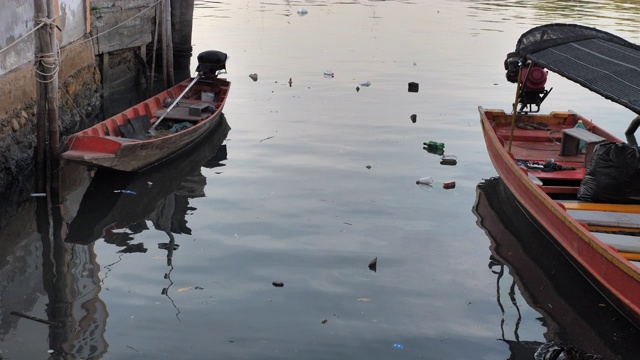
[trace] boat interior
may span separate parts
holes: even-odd
[[[589,161],[596,145],[605,142],[619,142],[622,141],[573,111],[555,112],[548,114],[518,114],[515,118],[501,110],[485,109],[484,114],[501,142],[520,166],[526,168],[529,175],[539,187],[566,209],[568,213],[606,243],[613,246],[627,258],[637,264],[640,258],[640,204],[616,204],[580,201],[576,195],[586,171],[586,165]],[[584,126],[584,130],[575,127],[580,120]]]

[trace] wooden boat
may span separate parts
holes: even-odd
[[[218,51],[207,51],[198,55],[197,75],[89,128],[69,136],[66,140],[66,151],[61,155],[63,159],[91,166],[131,172],[138,171],[158,163],[188,148],[192,144],[215,128],[220,120],[230,87],[230,82],[217,76],[225,69],[227,55]]]
[[[498,307],[503,313],[501,325],[502,341],[508,344],[513,359],[535,359],[534,354],[543,343],[535,341],[524,341],[518,333],[522,310],[526,306],[519,302],[513,290],[515,284],[527,305],[540,314],[541,322],[546,329],[544,336],[545,340],[557,344],[568,344],[587,353],[600,355],[606,359],[631,359],[636,357],[640,347],[634,340],[640,336],[640,329],[621,315],[576,269],[552,243],[540,243],[539,239],[549,237],[545,229],[530,220],[530,215],[520,206],[510,190],[500,178],[491,178],[482,181],[476,188],[476,200],[472,210],[477,218],[477,225],[485,231],[490,243],[491,254],[488,260],[489,268],[497,277],[495,281]],[[591,357],[575,357],[577,359],[586,359]],[[513,319],[505,323],[504,318]]]
[[[640,98],[635,95],[640,87],[640,47],[614,35],[592,28],[566,24],[550,24],[531,29],[520,37],[514,53],[508,54],[505,64],[508,80],[517,83],[516,100],[510,113],[501,110],[479,107],[482,128],[487,149],[492,162],[500,177],[533,220],[550,235],[554,242],[583,274],[623,313],[640,327],[640,269],[635,261],[640,259],[640,239],[637,235],[640,228],[640,205],[634,196],[624,196],[628,191],[624,185],[616,189],[622,197],[615,201],[605,201],[606,197],[588,193],[589,185],[603,179],[592,176],[607,148],[625,146],[632,153],[637,150],[633,133],[638,126],[639,120],[634,119],[626,133],[628,145],[595,123],[570,110],[539,114],[540,105],[550,92],[545,87],[547,69],[576,82],[591,90],[640,114]],[[634,175],[620,169],[606,175],[614,180],[627,181]]]

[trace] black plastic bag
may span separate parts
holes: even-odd
[[[596,145],[591,159],[587,165],[585,175],[580,185],[577,195],[578,199],[585,201],[615,203],[640,203],[640,148],[624,143],[607,142]]]

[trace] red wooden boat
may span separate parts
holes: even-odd
[[[89,128],[69,136],[66,140],[66,151],[61,155],[63,159],[91,166],[131,172],[138,171],[156,164],[186,149],[200,138],[216,128],[220,120],[230,87],[230,82],[217,76],[226,68],[226,54],[218,51],[207,51],[198,55],[197,75],[126,110]]]
[[[533,220],[550,234],[554,242],[587,278],[636,325],[640,326],[640,270],[638,260],[640,260],[640,201],[623,186],[616,190],[621,196],[617,202],[593,192],[593,183],[603,179],[593,175],[607,149],[623,146],[631,153],[638,152],[633,133],[638,126],[640,120],[634,120],[626,133],[628,145],[593,122],[570,110],[539,114],[540,105],[549,93],[545,86],[547,69],[566,77],[607,98],[640,113],[640,104],[635,95],[640,87],[640,47],[611,34],[593,28],[564,24],[549,24],[529,30],[521,36],[514,53],[508,54],[505,64],[508,80],[517,83],[516,99],[510,114],[502,110],[479,108],[482,129],[490,158],[500,177]],[[629,173],[620,169],[619,173],[612,169],[609,175],[614,180]]]

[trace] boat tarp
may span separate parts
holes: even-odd
[[[531,29],[523,34],[518,41],[515,52],[520,56],[527,59],[577,83],[602,96],[626,107],[640,115],[640,46],[630,42],[620,37],[598,29],[574,24],[548,24]]]

